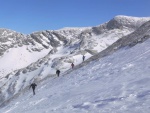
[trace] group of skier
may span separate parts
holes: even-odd
[[[56,71],[56,74],[59,78],[60,72],[60,70],[58,68]],[[74,67],[74,63],[71,64],[72,70]]]
[[[35,89],[37,85],[36,83],[32,83],[29,88],[30,89],[31,87],[33,91],[33,95],[35,95]],[[56,71],[56,74],[59,78],[60,72],[60,70],[58,68]],[[83,54],[82,58],[83,62],[85,60],[85,56]],[[74,63],[71,63],[72,70],[74,67]]]

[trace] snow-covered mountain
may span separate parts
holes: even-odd
[[[150,46],[150,20],[138,28],[132,33],[125,36],[114,43],[106,49],[96,55],[93,56],[73,69],[61,74],[59,78],[54,76],[46,79],[38,84],[36,91],[36,95],[32,97],[32,91],[27,88],[22,91],[19,95],[16,95],[16,98],[13,98],[10,103],[4,103],[8,105],[0,109],[0,112],[5,113],[51,113],[49,112],[58,113],[149,113],[150,109],[149,104],[150,106],[150,81],[149,83],[150,77],[149,75],[150,71]],[[18,75],[20,78],[23,76],[28,78],[29,74],[33,76],[35,75],[36,71],[33,71]],[[42,71],[43,76],[47,71],[47,67],[49,68],[50,63],[48,61],[48,65],[45,65]],[[16,84],[22,84],[21,78]]]
[[[127,39],[128,40],[132,42],[132,38],[135,39],[135,42],[146,39],[142,37],[149,37],[149,33],[144,33],[150,29],[146,27],[148,23],[146,23],[150,18],[142,18],[123,16],[117,16],[110,21],[96,27],[80,28],[66,28],[58,30],[50,30],[35,32],[29,35],[25,35],[11,30],[5,29],[0,29],[0,45],[1,49],[0,54],[0,63],[4,65],[0,66],[1,73],[0,74],[0,86],[1,90],[0,95],[0,103],[3,103],[15,95],[19,92],[27,87],[32,81],[38,82],[43,80],[50,76],[54,76],[56,69],[60,69],[62,74],[68,73],[73,70],[66,71],[69,69],[72,62],[77,66],[74,68],[78,68],[84,65],[88,64],[88,62],[101,56],[105,56],[109,54],[114,52],[112,50],[117,50],[116,48],[122,47],[123,43],[124,45]],[[82,63],[82,55],[85,55],[87,60],[86,62]],[[117,40],[117,46],[114,44]],[[135,38],[139,36],[139,40]],[[102,50],[103,54],[100,53]],[[131,36],[131,40],[129,40]]]

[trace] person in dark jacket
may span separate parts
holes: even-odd
[[[56,73],[59,78],[60,72],[60,70],[57,70]]]
[[[85,56],[83,54],[82,60],[83,58],[83,62],[85,60]]]
[[[74,67],[74,64],[72,62],[71,66],[73,70]]]
[[[29,88],[29,90],[32,86],[33,94],[34,96],[35,94],[35,89],[37,85],[34,83],[32,83]]]

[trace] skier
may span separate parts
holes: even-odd
[[[85,60],[85,56],[83,54],[82,60],[83,58],[83,62]]]
[[[35,87],[38,86],[34,83],[32,83],[29,88],[29,90],[32,86],[33,91],[33,95],[35,95]]]
[[[74,67],[74,64],[72,62],[71,66],[73,70]]]
[[[59,78],[60,70],[57,70],[56,73]]]

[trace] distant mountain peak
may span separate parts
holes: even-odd
[[[118,15],[113,18],[115,19],[134,19],[134,20],[138,19],[139,20],[144,19],[148,19],[149,21],[150,17],[140,17],[130,16],[122,15]]]
[[[134,30],[139,27],[146,22],[150,20],[150,17],[135,17],[129,16],[120,15],[116,16],[107,23],[107,28],[109,29],[120,28],[118,29],[125,27],[130,28],[132,30],[133,29]]]

